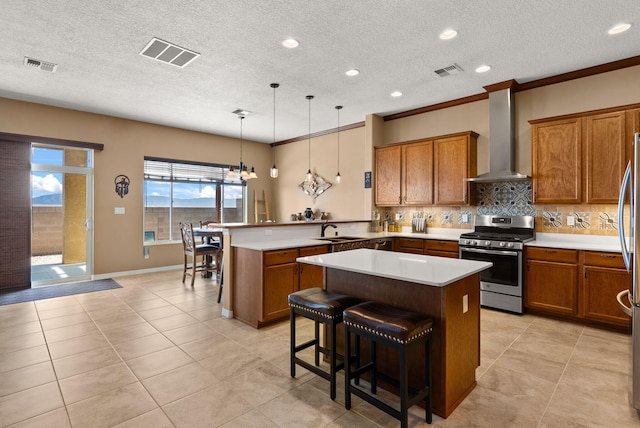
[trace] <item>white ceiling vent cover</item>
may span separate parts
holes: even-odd
[[[27,67],[38,69],[49,72],[55,72],[57,68],[57,64],[52,63],[27,57],[24,57],[24,65],[29,66]]]
[[[452,65],[433,71],[441,77],[445,77],[447,76],[460,74],[463,70],[461,67],[454,63]]]
[[[201,55],[200,54],[154,37],[150,41],[141,51],[140,54],[141,55],[166,63],[183,68]]]

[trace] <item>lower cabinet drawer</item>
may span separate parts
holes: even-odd
[[[534,247],[527,247],[526,252],[527,258],[531,260],[538,260],[562,263],[578,263],[578,251],[574,250],[550,248]]]
[[[298,255],[298,249],[297,248],[293,249],[280,250],[272,251],[268,251],[264,253],[264,265],[267,266],[295,262]]]

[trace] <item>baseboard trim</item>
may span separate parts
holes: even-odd
[[[183,265],[174,265],[172,266],[167,266],[152,268],[129,271],[115,272],[104,274],[91,275],[91,279],[95,280],[112,278],[126,276],[160,272],[176,270],[180,270],[183,269]]]

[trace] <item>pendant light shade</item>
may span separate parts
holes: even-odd
[[[335,177],[335,181],[338,185],[341,181],[341,176],[339,171],[340,167],[340,110],[344,107],[340,106],[335,106],[336,111],[337,110],[338,115],[338,119],[337,146],[337,156],[338,160],[337,165],[337,173]]]
[[[312,180],[312,173],[310,167],[310,160],[311,156],[310,152],[311,134],[311,100],[315,97],[312,95],[307,95],[306,98],[309,102],[309,124],[308,145],[308,170],[306,174],[306,181],[309,182]]]
[[[273,90],[273,143],[272,147],[273,155],[273,165],[270,171],[270,178],[277,178],[279,172],[276,166],[275,157],[275,134],[276,112],[276,89],[280,85],[277,83],[273,83],[270,85]]]

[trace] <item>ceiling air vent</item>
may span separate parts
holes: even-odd
[[[182,68],[200,56],[200,54],[154,37],[142,50],[139,54],[147,57]]]
[[[452,75],[460,74],[463,70],[461,67],[456,64],[452,64],[452,65],[433,71],[441,77],[444,77]]]
[[[31,58],[27,57],[24,57],[24,65],[29,66],[27,67],[38,69],[49,72],[55,72],[57,68],[57,64],[52,63]]]

